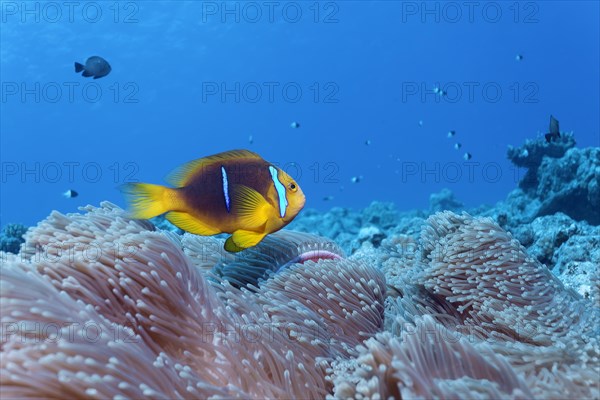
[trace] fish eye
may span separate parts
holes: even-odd
[[[289,187],[291,191],[295,192],[297,189],[297,185],[293,182],[291,183],[290,183]]]

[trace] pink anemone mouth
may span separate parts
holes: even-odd
[[[344,252],[337,244],[329,239],[306,233],[290,231],[278,231],[268,236],[256,246],[243,251],[217,264],[212,271],[215,275],[237,287],[249,287],[256,286],[262,281],[295,264],[302,264],[309,261],[316,262],[323,260],[339,260],[345,258]]]
[[[332,251],[326,250],[311,250],[302,253],[295,257],[291,260],[285,264],[281,265],[277,271],[278,272],[294,264],[302,264],[308,261],[318,262],[320,260],[338,260],[344,258],[343,256],[339,254]]]

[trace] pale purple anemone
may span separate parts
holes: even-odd
[[[272,235],[271,246],[233,255],[221,253],[222,243],[216,239],[154,231],[150,223],[127,219],[120,208],[105,202],[101,208],[86,207],[86,215],[55,213],[27,233],[20,255],[1,254],[3,261],[0,283],[1,352],[0,357],[0,398],[111,398],[385,398],[599,398],[600,355],[599,307],[563,287],[544,266],[529,257],[521,245],[491,220],[445,212],[430,216],[418,242],[405,237],[389,243],[415,250],[363,254],[361,260],[344,258],[334,243],[311,235],[283,232]],[[386,284],[396,289],[386,299]]]
[[[334,242],[328,239],[305,233],[289,231],[278,231],[268,236],[256,246],[234,255],[230,254],[223,254],[212,270],[215,275],[237,287],[245,286],[247,287],[254,286],[294,264],[302,264],[308,261],[331,260],[339,260],[344,258],[344,253]]]
[[[409,236],[386,242],[389,251],[382,259],[388,285],[393,286],[393,297],[387,299],[385,332],[359,346],[354,363],[337,359],[333,366],[334,395],[341,398],[373,397],[420,398],[577,399],[600,398],[600,308],[562,285],[546,267],[528,255],[523,247],[491,219],[441,212],[430,217],[422,230],[418,248]]]
[[[338,260],[344,257],[331,251],[323,250],[312,250],[310,251],[306,251],[298,255],[286,263],[281,265],[276,272],[278,272],[288,267],[293,264],[302,264],[308,261],[316,261],[328,259],[331,260]]]
[[[125,218],[123,211],[107,202],[100,208],[87,207],[88,214],[63,215],[57,212],[28,232],[21,254],[14,256],[3,254],[4,260],[1,280],[2,352],[0,359],[0,394],[2,398],[42,397],[75,398],[206,398],[211,396],[245,398],[322,398],[331,392],[332,382],[326,379],[328,363],[383,328],[384,276],[375,268],[356,261],[342,260],[308,261],[285,268],[252,291],[236,289],[226,281],[210,283],[198,265],[203,261],[186,256],[181,246],[194,240],[154,231],[150,224]],[[216,255],[204,254],[206,260]]]

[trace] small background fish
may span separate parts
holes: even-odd
[[[559,121],[557,120],[551,115],[550,118],[549,128],[549,132],[544,135],[546,140],[546,142],[550,143],[552,141],[558,138],[560,138]]]
[[[87,59],[85,65],[83,65],[77,62],[74,63],[76,73],[82,72],[82,77],[92,77],[96,79],[103,77],[107,75],[111,72],[111,67],[107,61],[101,57],[97,56],[92,56]]]
[[[63,193],[63,195],[64,197],[69,198],[73,198],[78,196],[78,192],[74,190],[70,189]]]
[[[234,150],[195,160],[185,164],[170,175],[168,180],[175,188],[143,183],[133,183],[124,185],[123,190],[130,204],[131,214],[134,218],[148,219],[167,212],[166,219],[183,230],[200,235],[213,235],[221,233],[232,233],[225,243],[225,250],[235,252],[257,245],[267,234],[277,231],[289,223],[304,206],[305,196],[297,183],[286,173],[263,159],[255,153],[245,150]]]

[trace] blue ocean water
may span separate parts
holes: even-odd
[[[192,2],[179,1],[71,2],[1,1],[0,61],[1,85],[1,164],[0,225],[15,222],[33,225],[54,210],[73,213],[77,207],[106,200],[125,205],[117,186],[130,181],[161,183],[171,170],[189,160],[232,149],[247,148],[278,164],[299,181],[307,197],[307,206],[324,210],[334,206],[360,208],[375,200],[395,202],[399,209],[427,208],[429,195],[447,187],[468,206],[501,201],[525,173],[514,168],[506,158],[506,148],[545,133],[551,113],[560,121],[562,131],[573,131],[579,147],[599,146],[600,28],[600,3],[591,1],[461,2],[360,1]],[[95,81],[75,73],[73,64],[96,54],[113,66],[110,75]],[[80,196],[67,199],[61,194],[71,188]],[[453,138],[446,137],[449,130],[457,132]],[[465,151],[473,156],[466,162]]]

